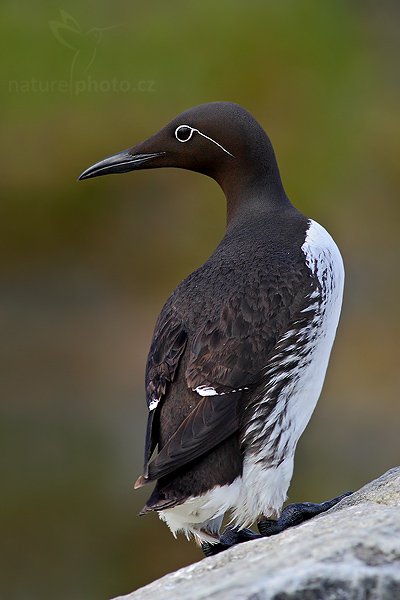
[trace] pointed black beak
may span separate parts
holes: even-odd
[[[131,154],[128,149],[126,150],[106,158],[94,164],[84,171],[77,179],[81,180],[95,177],[115,173],[122,173],[131,171],[136,169],[140,169],[144,164],[155,158],[165,154],[165,152],[150,153],[144,154]]]

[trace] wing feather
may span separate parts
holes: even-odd
[[[149,465],[147,480],[153,481],[165,476],[205,454],[236,432],[239,427],[239,393],[220,396],[208,396],[201,399],[193,410],[181,424],[156,457]]]
[[[167,386],[173,382],[175,377],[178,366],[185,349],[187,341],[187,334],[181,321],[176,318],[175,314],[170,312],[166,314],[162,312],[157,323],[148,358],[146,370],[146,398],[149,410],[146,433],[144,456],[144,474],[147,475],[148,463],[158,443],[159,411],[163,400],[167,392]]]

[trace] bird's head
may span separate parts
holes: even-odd
[[[191,108],[175,118],[154,135],[146,140],[124,151],[108,157],[96,163],[87,169],[80,175],[79,180],[115,173],[122,173],[142,169],[169,167],[176,167],[190,170],[205,174],[215,179],[226,191],[230,183],[249,179],[264,179],[277,168],[273,149],[267,135],[250,113],[237,104],[226,102],[212,102]]]
[[[279,209],[290,204],[282,184],[273,148],[268,136],[250,113],[238,105],[230,102],[213,102],[194,107],[180,114],[153,136],[131,148],[108,157],[86,169],[80,176],[80,180],[113,173],[122,173],[136,170],[166,167],[176,167],[194,171],[210,176],[219,183],[227,198],[227,227],[236,226],[251,219],[258,219],[262,212]]]

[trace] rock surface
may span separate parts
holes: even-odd
[[[276,536],[244,543],[214,557],[208,558],[164,577],[126,596],[122,596],[115,600],[348,600],[400,600],[400,466],[389,471],[350,496],[328,512]]]

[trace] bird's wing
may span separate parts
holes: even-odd
[[[206,321],[185,350],[189,353],[185,375],[188,386],[202,397],[151,463],[147,463],[157,443],[158,434],[154,423],[155,418],[150,411],[146,448],[146,464],[144,478],[139,485],[163,477],[206,453],[236,432],[239,427],[240,400],[244,390],[260,383],[269,359],[279,339],[290,327],[305,304],[306,295],[303,288],[294,281],[264,289],[262,283],[256,287],[248,287],[244,292],[240,290],[224,303],[217,319]],[[151,398],[159,399],[165,394],[168,383],[173,381],[174,374],[187,342],[183,327],[170,318],[162,320],[151,348],[148,371],[148,388]]]
[[[230,394],[208,396],[200,398],[195,407],[183,421],[152,462],[149,461],[159,441],[159,414],[162,409],[163,401],[168,392],[168,387],[173,383],[178,366],[187,345],[187,334],[184,325],[174,310],[167,305],[163,310],[157,323],[149,354],[146,372],[146,394],[149,411],[146,435],[144,476],[138,480],[137,487],[146,482],[155,480],[168,474],[204,454],[237,431],[239,424],[238,408],[239,404],[239,393],[233,399]]]
[[[237,431],[239,426],[239,402],[238,393],[234,399],[230,398],[230,393],[222,396],[203,397],[178,428],[155,458],[148,466],[147,470],[146,481],[153,481],[165,476],[205,454]]]
[[[186,377],[189,387],[201,394],[230,392],[258,384],[261,380],[263,371],[274,348],[280,337],[286,330],[304,304],[306,294],[303,288],[288,278],[284,283],[280,281],[265,283],[261,281],[259,285],[240,290],[225,302],[217,319],[207,321],[197,334],[190,348],[190,355],[186,371]]]
[[[163,310],[157,322],[148,358],[146,370],[146,398],[149,410],[146,434],[145,449],[145,474],[148,462],[158,442],[158,434],[157,427],[159,407],[167,392],[167,386],[173,382],[182,355],[185,349],[187,341],[187,334],[181,321],[173,311]]]

